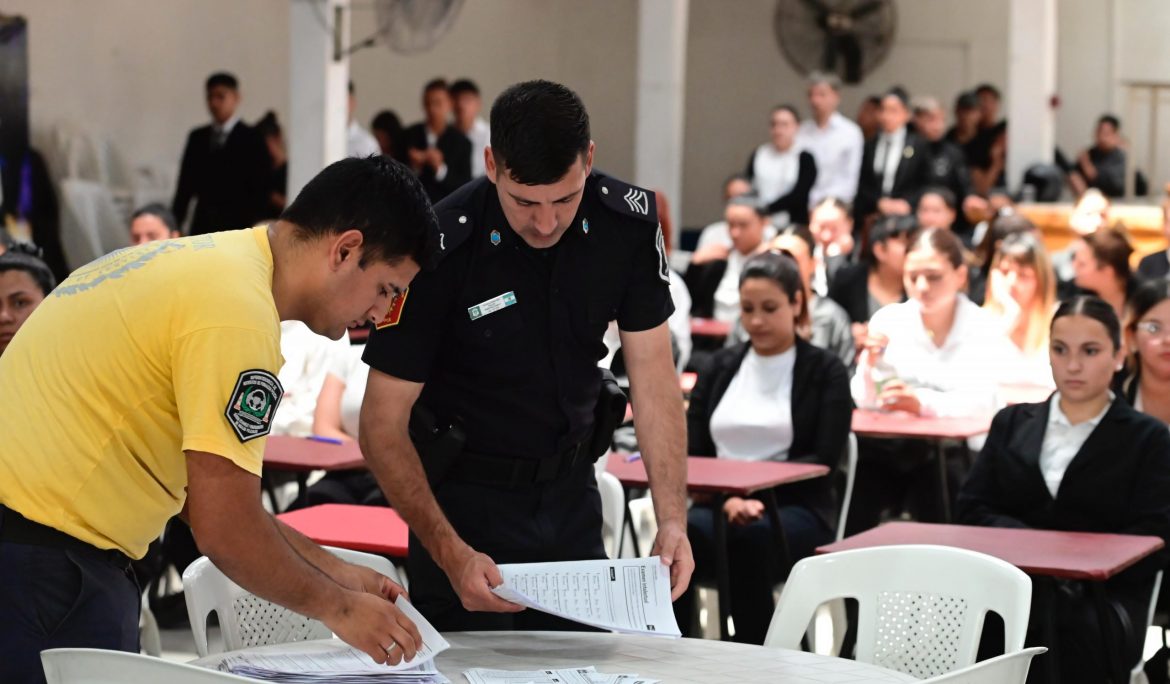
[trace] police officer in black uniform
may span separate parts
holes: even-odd
[[[534,81],[517,84],[500,95],[491,111],[491,146],[484,152],[487,175],[464,186],[437,204],[444,256],[436,270],[418,276],[373,333],[364,356],[371,370],[361,416],[361,448],[385,493],[412,530],[408,566],[413,604],[440,630],[569,628],[567,623],[502,600],[489,591],[502,582],[497,563],[603,559],[600,501],[592,465],[612,438],[614,397],[596,363],[607,354],[602,338],[610,320],[618,322],[642,447],[659,524],[654,550],[669,565],[674,599],[688,585],[694,564],[686,534],[684,415],[666,321],[672,311],[666,258],[653,193],[594,171],[587,111],[576,94],[555,82]]]

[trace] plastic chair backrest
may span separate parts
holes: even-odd
[[[950,673],[926,680],[922,684],[1025,684],[1032,658],[1049,650],[1044,647],[1033,647],[1026,649],[998,656]]]
[[[625,496],[623,487],[617,477],[607,472],[600,472],[597,476],[597,483],[601,497],[603,520],[603,538],[605,542],[606,551],[610,558],[618,558],[621,552],[621,545],[624,529]]]
[[[856,435],[850,431],[846,448],[846,464],[842,470],[846,478],[845,486],[841,504],[838,522],[836,540],[840,541],[844,538],[855,480],[858,456],[858,447]]]
[[[212,611],[217,614],[226,651],[273,644],[332,637],[332,632],[324,624],[249,593],[226,576],[206,557],[200,557],[183,572],[184,593],[197,652],[201,657],[208,655],[207,617]],[[372,554],[330,547],[323,547],[349,563],[369,567],[400,583],[397,570],[389,560]]]
[[[1022,649],[1030,612],[1031,580],[1019,569],[999,559],[971,551],[944,546],[910,545],[859,549],[806,558],[795,565],[784,588],[765,639],[765,646],[797,649],[818,606],[833,599],[852,598],[858,601],[857,659],[925,679],[974,664],[987,611],[996,612],[1004,621],[1005,653]]]
[[[253,680],[192,665],[173,662],[150,656],[127,652],[82,648],[59,648],[42,651],[41,656],[47,684],[157,684],[162,681],[168,684],[225,684],[235,682],[255,682]]]

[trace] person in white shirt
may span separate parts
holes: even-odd
[[[455,127],[471,141],[471,178],[477,178],[485,175],[485,150],[490,143],[490,125],[479,115],[482,105],[481,95],[477,85],[469,79],[456,80],[449,88],[453,103]]]
[[[840,97],[840,80],[832,74],[814,73],[808,79],[808,97],[813,116],[801,123],[797,138],[798,145],[813,155],[817,168],[817,178],[810,194],[810,201],[814,206],[830,196],[852,204],[857,189],[865,139],[858,125],[839,113]]]
[[[851,207],[846,202],[834,197],[829,197],[816,204],[810,216],[810,229],[816,241],[814,253],[816,268],[812,283],[813,289],[821,296],[826,296],[835,276],[840,269],[852,262],[855,248]]]
[[[706,226],[702,231],[693,255],[701,260],[709,259],[713,249],[715,254],[722,255],[731,248],[732,244],[726,220],[721,219]],[[741,174],[733,174],[724,182],[723,199],[724,207],[732,198],[752,192],[751,181],[745,176]],[[764,236],[766,241],[774,237],[774,227],[771,235]]]
[[[347,141],[347,157],[363,158],[373,155],[378,155],[382,153],[381,147],[375,137],[355,120],[356,99],[354,85],[352,79],[348,84],[348,93],[347,110],[348,114]]]
[[[903,271],[908,301],[883,307],[870,320],[866,342],[850,385],[857,406],[918,415],[958,417],[991,415],[996,407],[996,392],[1005,372],[1015,366],[1002,363],[1018,355],[997,319],[971,302],[962,292],[966,279],[966,267],[960,239],[949,230],[929,229],[918,232],[908,244]],[[887,510],[897,516],[907,504],[917,519],[939,521],[942,517],[937,465],[928,443],[912,440],[861,439],[855,489],[847,534],[875,526]],[[957,485],[959,472],[951,474]]]
[[[281,353],[285,362],[277,376],[285,391],[273,420],[272,434],[301,437],[312,435],[313,418],[318,396],[324,383],[331,357],[337,350],[349,347],[348,334],[335,341],[314,333],[302,323],[295,321],[286,321],[281,324]]]
[[[1120,324],[1112,307],[1099,298],[1080,296],[1062,303],[1052,319],[1050,357],[1056,392],[1045,402],[1016,404],[996,414],[984,447],[958,497],[958,522],[979,526],[1156,536],[1170,542],[1170,434],[1164,423],[1134,410],[1109,389],[1123,358]],[[1026,645],[1046,644],[1056,646],[1033,673],[1039,681],[1082,682],[1120,681],[1114,673],[1139,662],[1155,575],[1166,566],[1170,553],[1164,548],[1092,589],[1102,592],[1107,611],[1102,615],[1087,591],[1046,578],[1032,578],[1035,585]]]
[[[764,238],[768,221],[758,197],[753,192],[730,199],[725,210],[725,218],[728,224],[732,245],[729,249],[711,249],[702,255],[696,253],[693,257],[685,278],[694,303],[693,312],[698,316],[708,316],[727,323],[734,323],[739,315],[739,275],[747,258],[763,249],[766,244]]]
[[[1005,331],[1019,352],[1021,364],[1018,373],[1010,377],[1012,384],[1053,387],[1049,358],[1049,322],[1056,305],[1056,280],[1047,251],[1039,238],[1033,232],[1011,234],[1003,240],[994,257],[983,308],[999,318]]]
[[[796,262],[788,255],[770,251],[749,258],[739,279],[743,325],[749,341],[718,351],[699,376],[688,407],[688,454],[746,461],[786,461],[824,464],[834,471],[845,448],[852,412],[846,369],[834,355],[802,340],[796,330],[809,324],[804,285]],[[782,504],[768,512],[777,500],[774,492],[764,491],[753,497],[730,497],[718,508],[710,498],[697,497],[688,514],[688,533],[694,552],[697,576],[712,575],[716,554],[725,552],[714,544],[716,521],[725,520],[731,577],[731,611],[735,624],[735,641],[762,644],[773,612],[772,587],[787,575],[790,563],[811,554],[817,545],[831,541],[836,512],[830,476],[783,487],[778,494]],[[685,635],[693,624],[694,590],[689,589],[675,603],[676,618]],[[783,527],[789,551],[787,559],[776,539],[775,520]]]
[[[752,183],[774,225],[779,228],[794,223],[807,225],[810,205],[810,194],[818,173],[815,160],[810,153],[799,148],[795,142],[800,119],[799,114],[795,108],[789,105],[780,105],[773,108],[770,119],[770,141],[758,147],[749,159],[745,173]]]

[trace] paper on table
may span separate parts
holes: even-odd
[[[681,633],[676,622],[670,598],[669,569],[656,556],[651,558],[559,562],[499,565],[504,583],[492,591],[500,597],[519,604],[587,625],[618,632],[679,637]]]
[[[426,677],[442,679],[433,665],[433,657],[451,646],[426,619],[401,594],[394,603],[417,627],[423,643],[413,659],[391,666],[376,663],[364,652],[347,645],[338,645],[315,650],[290,653],[250,653],[246,651],[229,656],[218,666],[221,671],[242,672],[250,676],[267,675],[292,675],[304,678],[328,678],[353,675],[396,675],[400,677]]]
[[[527,671],[488,670],[480,668],[464,671],[464,676],[470,684],[659,684],[659,680],[646,679],[630,674],[609,674],[597,673],[595,667],[589,667]]]

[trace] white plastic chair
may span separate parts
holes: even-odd
[[[996,612],[1004,622],[1005,653],[1022,650],[1030,613],[1031,581],[1021,570],[997,558],[957,548],[921,545],[906,545],[852,550],[803,559],[794,567],[783,590],[763,645],[799,650],[801,640],[818,606],[833,599],[854,598],[859,602],[856,659],[925,679],[974,664],[987,611]]]
[[[47,684],[157,684],[161,682],[168,684],[222,684],[234,682],[256,682],[251,679],[190,665],[163,660],[155,657],[126,652],[81,648],[60,648],[41,651],[41,658],[45,673]]]
[[[956,671],[926,680],[922,684],[1025,684],[1032,659],[1037,655],[1045,653],[1048,649],[1043,647],[1033,647],[986,660]]]
[[[207,624],[208,615],[213,611],[217,614],[226,651],[280,643],[330,638],[333,634],[324,624],[249,593],[227,577],[205,556],[188,565],[182,576],[185,598],[197,652],[200,657],[208,655]],[[371,568],[401,584],[397,570],[389,560],[376,555],[332,547],[323,547],[347,562]]]
[[[607,554],[614,559],[620,557],[624,528],[625,497],[623,488],[617,477],[607,472],[599,472],[597,476],[597,483],[601,498],[603,521],[603,538]]]

